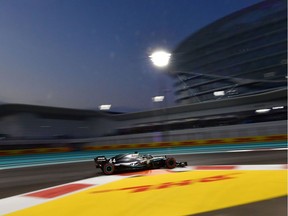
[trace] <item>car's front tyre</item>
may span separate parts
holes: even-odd
[[[165,164],[168,169],[172,169],[175,168],[177,164],[176,165],[176,160],[173,158],[167,158],[165,162]]]

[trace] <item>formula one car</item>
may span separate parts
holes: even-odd
[[[187,166],[187,162],[177,162],[173,157],[161,156],[153,156],[150,154],[140,154],[137,152],[130,154],[131,153],[117,155],[108,159],[104,156],[99,156],[95,158],[94,159],[96,166],[96,168],[100,168],[104,174],[109,175],[110,175],[118,171],[126,171],[141,170],[150,169],[165,168],[172,169],[176,167],[183,167]]]

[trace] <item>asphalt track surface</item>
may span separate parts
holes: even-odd
[[[95,169],[94,162],[90,161],[91,162],[83,162],[33,167],[8,169],[0,170],[0,198],[3,198],[28,192],[58,185],[70,182],[102,175],[99,169]],[[218,153],[182,155],[176,155],[175,158],[179,161],[187,161],[189,165],[193,166],[200,165],[241,165],[274,164],[287,164],[287,150],[279,150],[277,151],[262,151],[240,152]],[[281,197],[279,198],[258,202],[257,202],[206,213],[198,214],[200,216],[220,216],[261,215],[277,215],[281,216],[287,215],[287,197]]]

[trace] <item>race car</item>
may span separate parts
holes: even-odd
[[[94,158],[95,164],[96,164],[96,168],[100,168],[104,174],[109,175],[119,171],[126,171],[141,170],[150,169],[165,168],[172,169],[176,167],[183,167],[187,166],[187,162],[177,162],[173,157],[161,156],[153,156],[150,154],[140,154],[137,152],[133,153],[120,154],[115,156],[107,159],[105,156],[98,156]]]

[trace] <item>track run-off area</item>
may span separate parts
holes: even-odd
[[[159,155],[168,154],[173,156],[179,161],[187,161],[189,166],[184,168],[176,168],[172,170],[160,169],[126,173],[121,173],[109,176],[105,176],[94,166],[93,157],[98,156],[93,154],[81,161],[66,161],[62,163],[48,164],[43,163],[25,167],[5,166],[0,171],[0,215],[59,215],[175,215],[201,215],[205,216],[220,215],[230,216],[235,215],[287,215],[287,148],[268,148],[264,147],[255,149],[249,148],[227,149],[214,151],[208,151],[181,152],[174,149],[154,153]],[[116,152],[104,152],[108,156]]]

